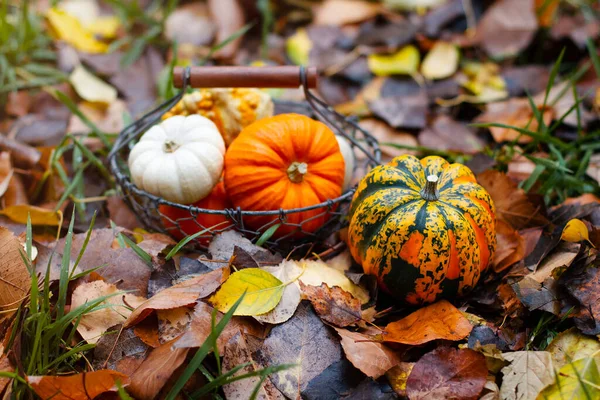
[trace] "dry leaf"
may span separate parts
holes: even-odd
[[[418,137],[420,145],[433,149],[446,150],[470,153],[483,149],[484,143],[476,134],[473,130],[462,123],[456,121],[445,115],[438,115],[431,125],[420,132]]]
[[[80,97],[85,100],[94,103],[99,103],[106,106],[114,102],[117,98],[117,89],[98,78],[81,65],[78,65],[70,75],[69,80],[75,90]]]
[[[543,389],[539,394],[537,399],[542,400],[585,399],[595,399],[600,398],[600,371],[598,363],[600,358],[596,357],[590,357],[574,361],[560,368],[557,374],[557,378],[553,384]]]
[[[2,197],[6,192],[9,186],[11,180],[13,176],[13,170],[9,152],[1,152],[0,155],[0,197]]]
[[[122,386],[127,386],[128,377],[118,372],[110,370],[100,370],[96,371],[66,376],[26,376],[27,381],[37,395],[43,399],[64,400],[71,400],[75,399],[88,400],[92,400],[103,393],[116,391],[117,387],[116,383],[120,382]]]
[[[134,325],[140,322],[148,316],[155,310],[164,310],[193,305],[200,298],[206,297],[213,293],[229,276],[229,268],[221,268],[216,270],[184,281],[178,284],[161,291],[143,303],[134,310],[125,322],[123,326],[128,327]]]
[[[6,372],[10,373],[14,372],[14,368],[11,363],[7,355],[3,354],[0,357],[0,372]],[[11,378],[4,377],[0,377],[0,393],[3,393],[7,386],[12,382]],[[0,344],[0,351],[3,351],[3,346]]]
[[[100,307],[107,307],[83,315],[76,329],[87,342],[95,344],[106,330],[115,325],[122,324],[131,313],[130,307],[136,308],[147,299],[130,294],[122,293],[123,294],[113,296],[101,303]],[[85,283],[77,287],[73,292],[71,300],[71,308],[73,309],[83,305],[90,301],[100,297],[112,295],[119,292],[116,286],[100,280]]]
[[[127,391],[138,400],[150,400],[154,399],[173,374],[185,361],[189,348],[172,348],[173,342],[168,342],[153,350],[134,373],[131,378]]]
[[[369,300],[369,294],[365,289],[355,284],[341,271],[331,267],[322,261],[299,260],[297,261],[290,261],[297,264],[300,268],[304,268],[303,274],[299,277],[299,281],[306,285],[319,286],[323,283],[326,283],[329,287],[333,287],[337,286],[349,293],[356,298],[360,300],[361,304],[366,304]]]
[[[597,339],[584,335],[574,327],[559,333],[551,342],[546,349],[552,356],[553,363],[556,368],[560,369],[565,365],[576,360],[597,355],[600,351],[600,344]]]
[[[461,340],[468,336],[472,329],[472,326],[459,310],[446,300],[442,300],[422,308],[400,320],[387,325],[381,337],[383,341],[399,343],[411,345],[418,345],[439,339],[456,341]]]
[[[508,400],[526,400],[535,399],[538,393],[546,386],[554,382],[554,368],[552,362],[551,353],[544,351],[516,351],[518,352],[503,353],[503,357],[511,364],[502,369],[503,378],[500,390],[500,398]]]
[[[171,41],[181,44],[191,44],[195,46],[202,46],[209,45],[212,41],[214,37],[216,29],[215,25],[208,15],[208,10],[205,3],[196,2],[181,5],[168,16],[165,22],[165,37]]]
[[[103,132],[112,133],[119,133],[125,126],[124,115],[128,112],[126,103],[123,100],[117,99],[108,103],[108,107],[94,103],[83,101],[78,104],[79,110]],[[91,132],[91,128],[76,115],[72,113],[67,129],[68,133],[86,134]],[[90,140],[93,138],[85,138]],[[118,224],[116,225],[123,226]]]
[[[208,6],[212,19],[217,26],[216,43],[222,43],[243,27],[245,23],[244,11],[237,0],[208,0]],[[213,56],[217,58],[230,59],[234,57],[241,43],[242,37],[230,42],[216,52]]]
[[[372,54],[367,57],[369,70],[377,76],[384,76],[404,74],[405,75],[412,75],[416,73],[419,67],[420,59],[420,55],[418,49],[412,45],[408,45],[392,55]]]
[[[421,74],[426,78],[431,80],[447,78],[451,76],[457,71],[460,57],[460,52],[457,46],[448,42],[438,41],[424,58],[421,67]]]
[[[407,395],[412,400],[439,400],[448,399],[477,400],[486,383],[488,372],[484,355],[470,349],[455,349],[448,347],[440,347],[425,355],[414,365],[407,381]]]
[[[390,157],[396,157],[405,154],[413,154],[414,150],[409,149],[418,146],[417,140],[413,134],[400,131],[395,129],[388,124],[378,119],[372,118],[360,120],[359,126],[367,131],[375,137],[379,142],[382,153]],[[394,144],[408,147],[408,149],[394,147],[388,144]]]
[[[407,381],[413,368],[415,363],[404,362],[400,362],[398,365],[389,370],[386,374],[386,376],[390,384],[390,385],[399,396],[406,397],[407,395],[406,389],[407,387]]]
[[[56,8],[52,8],[46,12],[46,17],[50,25],[51,29],[58,39],[63,40],[72,45],[79,50],[89,53],[104,53],[108,51],[108,45],[95,39],[92,31],[83,26],[77,18],[62,10]]]
[[[357,23],[365,21],[374,17],[378,14],[381,8],[380,5],[366,1],[356,0],[326,0],[315,7],[313,22],[316,25],[333,25],[338,26]]]
[[[541,214],[539,208],[532,204],[529,200],[525,192],[521,189],[508,177],[504,173],[493,170],[489,170],[477,175],[477,180],[488,192],[492,198],[496,207],[497,213],[497,219],[503,220],[518,230],[528,227],[539,226],[548,224],[548,220]]]
[[[568,221],[562,232],[561,236],[561,240],[569,242],[580,242],[584,240],[589,242],[589,233],[588,228],[584,222],[579,219],[575,218]]]
[[[498,220],[496,224],[497,236],[496,234],[497,240],[496,250],[492,264],[494,270],[497,274],[525,258],[525,242],[522,236],[511,226],[503,220]]]
[[[325,282],[318,286],[305,285],[300,281],[300,285],[303,297],[311,302],[318,315],[324,320],[339,327],[345,327],[355,323],[361,319],[361,303],[349,293],[338,287],[330,288]]]
[[[20,240],[10,231],[4,227],[0,227],[0,293],[0,310],[18,309],[20,303],[29,291],[31,280],[29,272],[21,256],[24,249]]]
[[[400,363],[400,358],[393,350],[380,343],[372,342],[370,337],[356,332],[352,332],[345,329],[335,328],[342,339],[341,344],[348,359],[352,364],[366,375],[374,379],[378,379],[391,369]]]
[[[29,216],[32,225],[36,225],[59,226],[62,221],[62,214],[60,211],[56,211],[40,207],[24,204],[19,205],[13,205],[0,210],[0,215],[4,215],[14,221],[22,224],[26,224]]]
[[[254,316],[255,319],[263,323],[278,324],[286,321],[293,316],[301,299],[300,293],[300,289],[296,281],[285,286],[281,299],[274,309],[264,314]],[[261,269],[270,273],[282,282],[291,282],[296,278],[302,274],[302,269],[296,263],[288,261],[283,261],[279,266],[273,267],[262,267]]]

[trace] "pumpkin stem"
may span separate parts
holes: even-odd
[[[427,181],[425,187],[421,190],[420,195],[421,193],[422,198],[428,201],[436,201],[439,197],[439,193],[437,189],[438,176],[434,175],[427,176]]]
[[[163,149],[166,153],[171,153],[177,150],[180,146],[179,144],[172,140],[168,140],[164,142]]]
[[[291,181],[295,183],[299,183],[303,181],[303,177],[308,171],[308,165],[303,162],[298,162],[294,161],[287,170],[288,177]]]

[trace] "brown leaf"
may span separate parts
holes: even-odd
[[[4,355],[0,355],[0,372],[14,372],[14,368],[11,363],[7,355],[2,354]],[[7,386],[11,383],[12,379],[4,377],[0,377],[0,393],[3,393]],[[0,350],[2,350],[4,346],[0,345]]]
[[[135,370],[139,367],[146,357],[149,351],[149,347],[138,338],[132,329],[122,329],[121,325],[111,327],[110,330],[116,333],[103,335],[96,344],[93,355],[93,365],[95,369],[107,368],[111,370],[115,370],[128,376],[131,376]]]
[[[406,397],[407,395],[406,389],[407,387],[407,381],[413,368],[415,363],[404,362],[400,362],[398,365],[389,370],[386,374],[390,385],[399,396]]]
[[[21,90],[19,91],[13,91],[9,92],[8,96],[8,100],[5,107],[5,112],[9,115],[16,117],[20,117],[24,116],[28,114],[31,103],[31,99],[28,90]]]
[[[13,176],[13,171],[12,164],[10,160],[10,153],[6,152],[1,152],[0,155],[0,197],[2,197],[6,192],[9,186],[11,180]]]
[[[502,172],[492,170],[488,170],[478,175],[477,180],[488,192],[492,198],[496,207],[497,215],[497,219],[505,221],[517,230],[533,226],[545,225],[549,223],[547,219],[541,214],[539,209],[529,200],[524,190],[518,188],[516,184]]]
[[[384,97],[376,99],[369,104],[369,107],[374,114],[379,117],[395,128],[414,128],[421,129],[426,126],[426,118],[428,110],[429,101],[424,89],[416,93],[408,95]]]
[[[99,395],[106,392],[113,392],[117,390],[116,382],[120,382],[123,386],[127,386],[127,376],[115,371],[109,370],[101,370],[91,372],[83,373],[67,376],[26,376],[27,381],[37,395],[43,399],[63,400],[84,399],[91,400],[95,398]]]
[[[27,169],[34,168],[41,158],[41,153],[36,149],[19,141],[14,140],[0,134],[0,150],[9,152],[11,155],[13,164],[18,168]]]
[[[79,110],[102,131],[108,133],[119,133],[124,127],[124,122],[123,115],[127,110],[126,103],[122,100],[117,99],[109,104],[108,107],[100,107],[94,103],[87,102],[83,101],[78,104]],[[71,116],[67,130],[68,133],[87,134],[91,132],[91,128],[76,115],[74,114]]]
[[[220,268],[216,270],[184,281],[167,289],[162,290],[135,309],[124,324],[127,327],[137,324],[149,315],[155,310],[164,310],[193,305],[199,298],[203,298],[213,293],[229,276],[229,268]]]
[[[456,121],[445,115],[440,115],[435,120],[431,126],[420,132],[419,137],[419,143],[423,146],[435,149],[444,150],[450,150],[469,153],[478,151],[482,149],[484,144],[480,138],[476,136],[473,130],[463,124]]]
[[[271,380],[278,389],[287,397],[291,399],[300,399],[301,392],[308,387],[311,380],[316,377],[333,364],[342,359],[342,349],[337,337],[321,320],[312,310],[309,304],[301,302],[293,318],[284,324],[275,326],[265,341],[260,351],[263,365],[296,364],[294,367],[271,375]]]
[[[554,369],[550,352],[540,351],[517,351],[519,352],[503,353],[503,357],[511,364],[502,369],[503,378],[500,393],[500,398],[508,400],[527,400],[536,398],[541,389],[554,382]]]
[[[412,400],[426,399],[431,400],[441,400],[451,398],[466,400],[477,399],[487,381],[488,372],[484,355],[470,349],[455,349],[448,347],[440,347],[425,355],[415,364],[408,378],[407,385],[407,395]]]
[[[459,310],[446,300],[442,300],[422,308],[400,320],[387,325],[382,336],[383,341],[414,345],[418,345],[439,339],[456,341],[463,339],[468,336],[472,329],[472,326]]]
[[[411,150],[393,147],[390,143],[403,146],[414,147],[418,145],[417,139],[412,134],[394,129],[387,123],[374,118],[360,120],[359,126],[366,130],[378,139],[381,147],[382,153],[390,157],[394,157],[406,154],[413,154]]]
[[[208,7],[213,19],[217,26],[217,43],[221,43],[227,39],[243,27],[245,23],[245,19],[243,10],[237,0],[208,0]],[[225,59],[231,59],[237,51],[241,43],[241,38],[232,41],[215,53],[213,57]]]
[[[330,288],[325,282],[318,286],[306,285],[300,282],[303,297],[311,302],[315,310],[323,320],[339,327],[344,327],[355,323],[361,319],[361,302],[349,293],[337,286]]]
[[[496,225],[497,233],[497,243],[496,250],[492,264],[494,270],[497,274],[523,259],[525,255],[525,243],[523,237],[511,226],[503,220],[498,220]]]
[[[477,26],[477,34],[481,41],[483,49],[492,57],[503,57],[515,55],[528,46],[538,28],[538,24],[535,11],[534,0],[501,0],[490,6]]]
[[[184,363],[189,349],[185,348],[172,348],[173,342],[168,342],[151,351],[149,355],[134,373],[131,377],[130,385],[128,387],[128,392],[137,399],[142,400],[148,399],[149,400],[154,399],[175,371]]]
[[[570,314],[574,319],[576,325],[585,335],[596,335],[600,334],[600,303],[599,299],[600,287],[600,268],[594,265],[582,266],[577,265],[577,268],[569,270],[566,275],[561,281],[564,285],[566,292],[574,298],[576,302],[574,311]]]
[[[210,44],[213,40],[216,29],[215,25],[208,15],[208,10],[206,4],[195,2],[181,5],[169,15],[165,22],[165,36],[171,41],[181,44],[191,44],[195,46],[205,46]]]
[[[313,22],[316,25],[333,25],[338,26],[362,22],[375,17],[381,9],[380,5],[365,1],[355,0],[326,0],[315,7]]]
[[[158,321],[158,333],[159,341],[161,344],[172,340],[180,336],[187,328],[191,322],[193,317],[193,310],[186,307],[179,307],[179,308],[164,310],[156,310]]]
[[[120,295],[116,295],[104,301],[101,306],[108,306],[95,311],[84,314],[77,326],[77,330],[88,343],[96,343],[107,329],[115,325],[122,324],[127,318],[131,314],[130,307],[137,307],[147,299],[127,293],[123,293]],[[83,305],[90,301],[103,296],[113,295],[118,292],[116,286],[100,280],[80,284],[73,292],[71,299],[71,308],[73,309]]]
[[[342,339],[341,344],[348,359],[352,364],[366,375],[376,380],[392,368],[400,363],[400,358],[393,350],[380,343],[373,342],[370,337],[357,332],[352,332],[345,329],[335,328]]]
[[[20,240],[10,231],[4,227],[0,227],[0,257],[2,261],[0,263],[0,310],[18,309],[20,301],[26,296],[29,290],[31,279],[28,270],[21,257],[21,253],[24,249]]]
[[[106,203],[110,218],[116,225],[132,231],[136,228],[140,226],[140,224],[135,213],[129,208],[120,196],[116,195],[107,198]]]
[[[29,202],[25,186],[21,178],[18,174],[14,174],[9,182],[7,189],[2,199],[2,204],[4,207],[8,207],[17,205],[28,204]]]

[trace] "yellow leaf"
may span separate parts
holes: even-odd
[[[96,19],[86,26],[92,33],[103,37],[108,39],[112,39],[116,37],[117,32],[120,26],[120,22],[118,18],[114,16],[104,16]]]
[[[62,10],[55,8],[51,8],[46,12],[46,17],[52,30],[58,39],[63,40],[72,45],[79,50],[90,53],[106,53],[108,50],[108,45],[95,39],[92,31],[83,26],[79,20],[75,17]]]
[[[211,297],[210,302],[221,312],[227,312],[240,297],[246,292],[244,299],[235,311],[234,315],[239,315],[252,316],[264,314],[275,308],[281,299],[284,289],[286,285],[270,273],[257,268],[246,268],[232,274],[215,295]]]
[[[307,65],[309,62],[309,54],[312,47],[312,42],[309,37],[305,29],[301,28],[296,31],[296,33],[288,38],[286,42],[286,51],[288,56],[293,63],[297,65]]]
[[[88,71],[83,66],[79,65],[72,71],[69,80],[79,96],[83,99],[92,102],[108,105],[114,102],[117,98],[117,90],[113,87],[95,76]]]
[[[585,399],[596,399],[600,398],[600,374],[597,362],[598,358],[589,357],[574,361],[562,367],[559,371],[554,382],[545,388],[538,394],[537,399],[542,400]]]
[[[396,53],[389,55],[372,54],[368,56],[368,66],[371,72],[378,76],[387,76],[397,74],[404,74],[411,75],[417,72],[420,61],[420,57],[418,49],[412,45],[406,46]]]
[[[0,215],[4,215],[13,221],[26,225],[28,214],[30,217],[32,225],[36,225],[59,226],[62,222],[62,214],[60,211],[56,211],[34,206],[21,204],[7,207],[0,211]]]
[[[589,241],[589,234],[587,226],[579,219],[571,219],[566,225],[562,232],[561,239],[568,242],[579,242],[584,240]]]
[[[423,61],[421,68],[421,72],[424,77],[428,79],[442,79],[450,77],[457,71],[460,55],[459,49],[453,44],[446,42],[438,41],[426,56]]]

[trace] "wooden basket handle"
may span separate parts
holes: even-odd
[[[209,66],[205,67],[191,67],[190,82],[190,86],[196,88],[224,88],[235,87],[258,88],[297,88],[302,85],[300,73],[302,67],[294,66],[268,66],[260,67],[238,66]],[[307,87],[312,89],[317,87],[317,69],[314,67],[305,68]],[[185,67],[175,67],[173,73],[173,82],[175,87],[179,88],[183,87]]]

